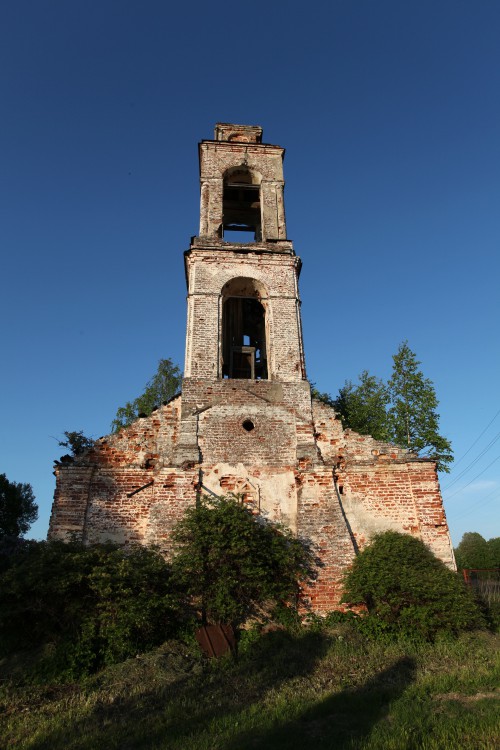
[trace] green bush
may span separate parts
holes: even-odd
[[[500,632],[500,601],[491,601],[487,606],[487,617],[488,623],[491,629],[495,632]]]
[[[447,568],[443,562],[435,557],[422,541],[408,535],[391,531],[374,536],[372,543],[358,555],[346,577],[343,601],[351,606],[365,606],[368,614],[359,623],[363,630],[374,635],[387,634],[400,634],[432,640],[440,632],[455,633],[480,626],[484,623],[472,595],[458,575]]]
[[[86,550],[77,545],[67,545],[60,542],[47,543],[30,541],[13,549],[11,554],[3,556],[3,571],[0,577],[0,653],[4,655],[18,649],[37,647],[46,642],[57,642],[64,636],[76,639],[81,618],[88,610],[92,598],[87,582],[87,578],[95,561],[95,553],[93,549]]]
[[[171,565],[155,550],[142,547],[119,547],[111,544],[86,546],[76,543],[3,541],[0,545],[0,658],[25,649],[44,649],[49,655],[39,670],[43,679],[62,676],[78,677],[157,646],[168,638],[185,634],[199,604],[203,621],[230,622],[236,626],[261,610],[269,611],[275,603],[293,602],[299,591],[300,582],[313,576],[313,558],[308,548],[287,530],[257,519],[234,498],[211,499],[201,498],[196,506],[188,510],[174,533],[179,553]]]
[[[315,562],[309,547],[283,527],[268,522],[261,517],[255,518],[250,510],[241,503],[237,497],[201,497],[195,506],[189,509],[174,531],[173,537],[178,551],[173,562],[174,572],[180,582],[195,599],[203,620],[231,623],[236,628],[249,618],[260,614],[264,606],[268,611],[275,603],[294,602],[299,593],[301,583],[314,578]]]
[[[55,647],[54,661],[59,669],[75,675],[94,671],[103,665],[116,662],[157,645],[176,632],[183,620],[185,607],[183,596],[172,582],[170,565],[154,550],[142,547],[118,547],[111,545],[83,546],[79,544],[56,542],[29,542],[12,553],[0,576],[0,655],[7,655],[21,649],[34,648],[50,643]]]

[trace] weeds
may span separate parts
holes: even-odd
[[[155,651],[110,667],[93,676],[65,684],[27,685],[19,661],[1,662],[0,711],[0,746],[25,750],[93,750],[101,745],[122,750],[229,750],[333,748],[343,750],[442,750],[450,748],[465,750],[492,750],[497,747],[500,728],[498,705],[499,664],[498,657],[499,636],[488,633],[468,633],[455,640],[442,638],[431,644],[400,641],[389,644],[367,639],[349,623],[336,623],[331,626],[291,632],[280,630],[259,635],[254,631],[245,635],[238,660],[206,661],[194,647],[171,640]]]

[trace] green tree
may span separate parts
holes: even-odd
[[[316,387],[315,383],[311,382],[311,398],[321,402],[333,408],[335,407],[335,402],[331,395],[325,392],[320,392]]]
[[[50,669],[56,673],[65,672],[76,676],[94,671],[104,665],[114,663],[158,645],[176,633],[180,626],[185,624],[184,616],[187,609],[184,595],[172,583],[170,566],[156,550],[144,547],[118,547],[110,544],[87,546],[75,543],[29,541],[10,552],[0,572],[0,656],[8,655],[21,649],[36,648],[51,643],[55,652]]]
[[[458,568],[461,569],[465,568],[478,569],[490,568],[495,567],[494,558],[494,545],[490,545],[481,534],[474,532],[465,532],[458,546],[455,550],[455,555]]]
[[[5,474],[0,474],[0,538],[8,536],[19,537],[26,533],[31,525],[38,517],[38,510],[31,485],[27,483],[21,483],[9,482]]]
[[[115,418],[112,423],[111,428],[114,433],[131,424],[138,417],[148,416],[157,408],[174,396],[180,390],[182,379],[182,374],[178,366],[169,359],[161,359],[156,374],[148,381],[142,394],[134,400],[126,403],[124,407],[118,408]]]
[[[364,370],[359,377],[359,385],[354,385],[349,379],[339,391],[339,395],[333,403],[334,408],[341,418],[344,427],[348,427],[361,434],[370,435],[377,440],[388,441],[391,437],[388,421],[387,409],[389,400],[387,388],[382,381]]]
[[[86,437],[82,431],[64,431],[65,440],[58,441],[58,445],[62,447],[69,448],[71,451],[73,456],[79,456],[88,450],[92,449],[96,442],[91,438]]]
[[[195,599],[204,621],[231,623],[236,628],[251,616],[257,615],[263,606],[290,601],[298,595],[301,583],[314,578],[314,558],[308,546],[283,527],[266,522],[262,517],[257,518],[235,497],[200,497],[196,505],[188,509],[174,531],[173,537],[177,552],[173,562],[174,573],[182,584]]]
[[[391,403],[389,411],[389,424],[393,442],[421,455],[426,455],[436,461],[438,470],[448,472],[448,465],[453,459],[450,441],[439,434],[439,416],[436,411],[438,402],[433,384],[430,379],[424,377],[419,367],[420,363],[406,341],[399,346],[398,352],[393,356],[393,372],[388,384]]]
[[[368,610],[367,628],[374,632],[416,634],[431,641],[439,631],[454,633],[481,626],[482,618],[471,593],[457,574],[452,571],[427,548],[423,542],[409,535],[392,531],[388,531],[375,536],[372,541],[356,558],[346,577],[343,601],[351,605],[364,605]]]
[[[488,540],[487,544],[489,549],[491,562],[492,562],[492,567],[496,568],[500,568],[500,537],[496,537]]]
[[[313,388],[311,396],[333,407],[342,420],[343,426],[359,433],[371,435],[375,439],[393,443],[421,455],[429,457],[436,461],[438,470],[448,472],[448,464],[453,460],[450,442],[438,433],[439,417],[436,411],[438,404],[433,383],[423,375],[419,368],[420,363],[405,340],[393,357],[393,373],[387,384],[364,370],[359,377],[359,384],[354,384],[348,379],[340,390],[336,399]]]

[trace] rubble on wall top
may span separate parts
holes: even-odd
[[[227,123],[217,123],[215,127],[214,140],[247,143],[262,143],[262,138],[263,130],[261,126],[242,125]]]

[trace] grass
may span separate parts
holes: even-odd
[[[94,750],[103,746],[108,750],[255,750],[261,748],[296,750],[380,750],[495,750],[500,746],[499,659],[500,636],[484,632],[467,634],[455,641],[442,641],[432,645],[371,642],[346,625],[323,631],[275,632],[244,638],[238,660],[205,661],[194,648],[173,641],[152,652],[107,669],[77,683],[37,684],[32,677],[33,654],[0,663],[0,747],[24,750]]]

